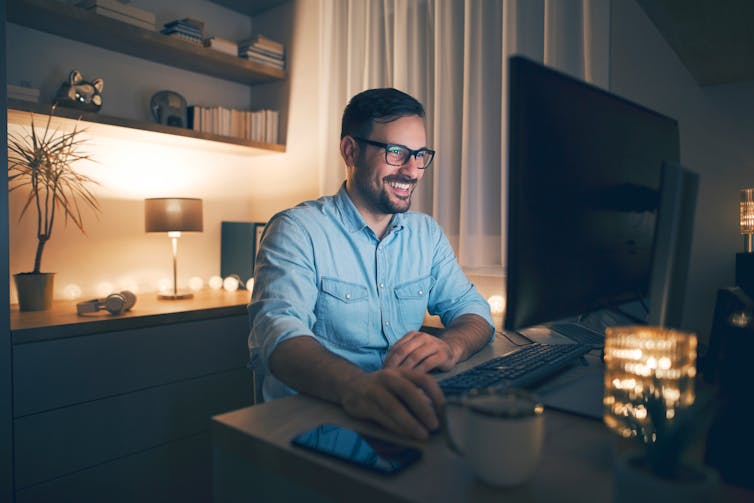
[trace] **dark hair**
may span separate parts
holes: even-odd
[[[342,119],[341,140],[345,135],[368,137],[371,132],[373,121],[384,122],[390,122],[401,117],[412,116],[425,117],[424,107],[419,101],[407,94],[394,88],[378,88],[364,91],[353,96],[344,110]]]

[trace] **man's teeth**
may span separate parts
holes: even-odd
[[[395,188],[401,190],[409,190],[409,189],[411,185],[408,183],[393,182],[389,182],[389,186],[390,185]]]

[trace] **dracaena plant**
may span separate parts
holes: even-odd
[[[73,165],[79,161],[91,158],[80,150],[85,141],[78,123],[71,132],[60,132],[50,126],[55,110],[54,105],[48,114],[44,128],[36,129],[32,115],[30,133],[8,133],[8,151],[9,191],[26,190],[27,196],[20,215],[19,221],[31,207],[36,214],[37,245],[33,273],[39,273],[44,249],[51,236],[56,220],[62,216],[65,222],[71,222],[85,235],[81,207],[89,207],[95,211],[99,211],[97,200],[88,187],[92,184],[98,184],[95,180],[74,170]]]

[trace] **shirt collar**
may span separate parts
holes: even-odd
[[[350,232],[356,232],[364,229],[367,225],[362,216],[350,198],[346,190],[346,184],[344,181],[335,197],[335,203],[341,215],[342,220]],[[389,225],[388,232],[400,230],[404,227],[405,217],[405,213],[397,213],[392,216],[391,221]]]

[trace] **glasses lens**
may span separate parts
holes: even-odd
[[[390,144],[385,147],[386,162],[391,165],[397,166],[401,166],[406,163],[410,154],[408,150],[402,146]]]
[[[424,169],[428,167],[432,161],[434,156],[434,152],[427,150],[423,150],[416,154],[417,161],[419,162],[420,166]]]

